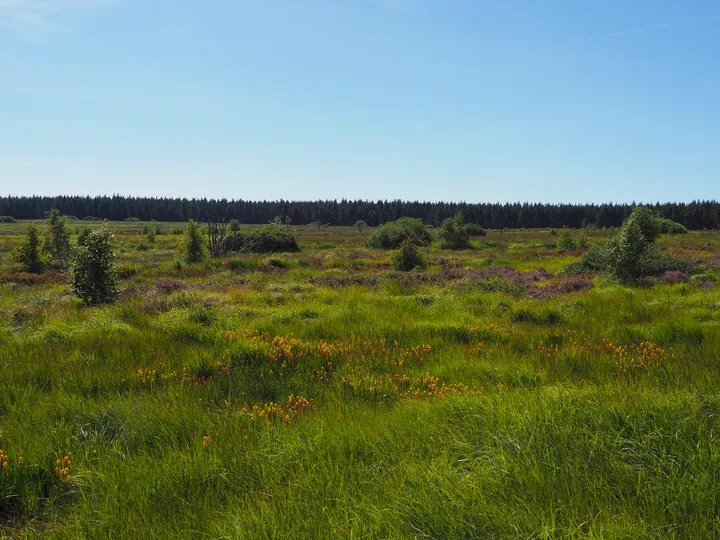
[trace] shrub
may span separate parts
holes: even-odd
[[[607,249],[608,268],[612,277],[623,282],[642,277],[641,258],[650,242],[643,231],[640,221],[641,215],[633,213],[624,223],[619,233],[608,242]]]
[[[192,264],[204,260],[207,254],[203,240],[202,233],[198,224],[194,220],[190,219],[188,223],[183,237],[179,243],[177,253],[177,258],[183,262]]]
[[[231,219],[229,223],[229,227],[228,227],[230,232],[238,232],[240,229],[240,224],[239,220],[235,219]]]
[[[127,217],[126,217],[124,221],[133,222],[138,222],[141,220],[137,217],[131,216]]]
[[[669,219],[658,218],[658,225],[660,234],[668,234],[672,235],[681,234],[688,234],[688,229],[681,224]]]
[[[564,228],[559,240],[557,242],[557,248],[560,250],[568,250],[575,249],[576,245],[575,241],[570,230]]]
[[[45,217],[47,221],[48,228],[45,240],[45,248],[52,257],[62,263],[68,259],[71,253],[70,235],[70,231],[67,225],[67,221],[66,217],[61,215],[57,209],[52,209],[45,213]]]
[[[402,244],[398,250],[394,252],[391,259],[393,269],[399,271],[410,271],[416,269],[425,270],[428,264],[426,257],[421,253],[419,247],[414,243],[410,241],[407,241]]]
[[[655,244],[660,228],[658,220],[647,208],[636,207],[620,228],[619,233],[609,241],[605,248],[605,258],[610,276],[622,282],[626,282],[647,276],[660,275],[668,271],[679,271],[688,273],[693,270],[692,265],[676,259],[669,254],[661,251]]]
[[[81,299],[84,303],[93,305],[113,302],[119,293],[118,284],[119,277],[113,262],[114,257],[111,244],[111,233],[105,225],[89,233],[84,243],[78,250],[71,269],[71,286],[74,295]]]
[[[291,226],[272,222],[258,230],[236,233],[231,240],[232,249],[239,251],[259,253],[296,252],[300,250],[297,240],[297,232]]]
[[[603,272],[607,269],[608,262],[607,259],[607,251],[605,246],[593,245],[589,249],[581,261],[568,265],[565,270],[568,274],[587,274]]]
[[[463,226],[468,235],[472,237],[475,236],[486,236],[488,231],[478,224],[474,223],[468,223]]]
[[[78,246],[83,246],[88,236],[92,231],[91,227],[90,227],[86,225],[81,228],[78,232],[78,236],[77,240]]]
[[[146,234],[146,238],[149,243],[154,243],[155,241],[156,234],[156,230],[151,227],[150,227],[147,232]]]
[[[577,237],[575,240],[575,245],[577,249],[586,249],[588,246],[588,240],[587,236],[585,232],[581,232]]]
[[[361,234],[363,231],[367,226],[366,222],[363,220],[357,220],[354,225],[354,227],[356,227]]]
[[[41,273],[49,264],[51,259],[51,255],[44,251],[41,239],[39,227],[34,223],[29,225],[27,235],[20,245],[12,254],[13,261],[21,266],[24,271],[32,273]]]
[[[0,216],[0,223],[17,223],[17,221],[14,217],[8,216]]]
[[[101,218],[94,216],[86,216],[81,219],[88,221],[102,221]]]
[[[632,221],[636,222],[646,242],[650,244],[656,240],[660,233],[659,220],[652,211],[644,207],[635,207],[625,222]]]
[[[463,222],[462,216],[456,215],[455,217],[444,220],[440,229],[439,234],[441,241],[441,248],[454,250],[461,249],[465,249],[470,247],[469,234],[466,229]]]
[[[421,246],[427,245],[431,243],[432,237],[420,219],[404,217],[392,222],[388,222],[377,229],[368,239],[366,243],[368,247],[383,249],[398,249],[403,243],[408,242]]]

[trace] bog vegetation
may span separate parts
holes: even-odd
[[[454,212],[429,229],[421,220],[401,218],[377,228],[351,221],[348,227],[290,225],[285,217],[260,226],[229,223],[76,220],[51,211],[40,222],[0,220],[0,529],[5,537],[229,538],[718,538],[720,389],[720,231],[684,231],[647,210],[637,209],[616,229],[496,229]]]

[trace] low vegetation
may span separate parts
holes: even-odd
[[[472,238],[472,249],[445,250],[418,221],[389,224],[377,242],[407,228],[420,236],[375,250],[364,243],[380,229],[273,225],[228,227],[226,234],[292,233],[300,251],[258,254],[231,245],[220,258],[208,254],[206,224],[124,221],[105,223],[69,222],[69,271],[55,261],[32,274],[15,252],[46,257],[47,225],[0,222],[0,533],[10,538],[661,538],[705,539],[720,537],[717,435],[720,425],[720,232],[703,230],[672,236],[639,211],[618,230],[587,229],[587,247],[578,247],[579,231],[568,229],[575,247],[561,250],[549,229],[487,229],[487,235]]]
[[[368,247],[383,249],[397,249],[404,243],[409,242],[419,246],[425,246],[430,244],[432,240],[432,236],[420,219],[408,218],[401,218],[396,221],[386,223],[375,230],[368,238],[366,243]]]

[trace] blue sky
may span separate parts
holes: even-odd
[[[713,1],[443,0],[235,0],[231,1],[135,0],[0,0],[0,192],[7,194],[109,194],[266,199],[381,199],[570,202],[684,201],[720,197],[720,5]]]

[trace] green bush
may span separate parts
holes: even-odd
[[[478,224],[474,223],[468,223],[463,226],[465,230],[469,236],[473,237],[474,236],[487,236],[487,230]]]
[[[404,217],[392,222],[386,223],[377,229],[368,239],[366,243],[368,247],[382,249],[397,249],[405,242],[409,242],[421,246],[429,245],[432,241],[432,237],[421,220],[413,218]]]
[[[355,229],[356,227],[361,234],[366,227],[367,227],[367,223],[363,220],[357,220],[354,225]]]
[[[470,247],[470,239],[469,234],[466,229],[463,222],[462,216],[456,215],[455,217],[444,220],[440,229],[439,234],[441,241],[441,248],[455,250],[462,249],[466,249]]]
[[[643,277],[663,274],[668,271],[692,272],[694,266],[676,259],[668,253],[664,253],[656,246],[655,241],[660,233],[659,221],[649,209],[641,207],[636,207],[620,228],[620,231],[604,246],[604,258],[610,277],[621,282],[629,282]]]
[[[40,230],[36,223],[28,225],[28,231],[26,237],[12,254],[12,258],[14,262],[20,265],[25,272],[34,273],[41,273],[49,264],[52,256],[44,250],[41,238]]]
[[[235,219],[231,219],[229,223],[229,224],[228,228],[230,232],[238,232],[240,229],[240,224],[239,220]]]
[[[393,253],[391,260],[393,269],[399,271],[410,271],[416,269],[425,270],[428,264],[427,259],[421,252],[418,246],[414,243],[410,241],[407,241],[402,243],[398,250]]]
[[[570,250],[575,249],[576,243],[569,229],[564,229],[556,245],[559,250]]]
[[[134,222],[139,222],[140,220],[138,217],[130,216],[124,219],[126,220],[123,221]]]
[[[207,254],[202,232],[197,222],[191,219],[187,223],[186,230],[178,246],[177,253],[178,260],[190,264],[200,262],[206,258]]]
[[[92,228],[86,225],[81,228],[78,232],[78,236],[77,240],[78,246],[83,246],[88,236],[92,231]]]
[[[61,215],[57,209],[52,209],[45,213],[45,217],[48,225],[44,246],[46,251],[51,255],[51,257],[61,263],[65,263],[71,254],[70,231],[67,225],[67,221],[66,217]]]
[[[0,223],[17,223],[17,221],[14,217],[8,216],[0,216]]]
[[[102,221],[101,218],[94,216],[86,216],[81,219],[88,221]]]
[[[681,234],[688,234],[688,229],[681,224],[669,219],[658,218],[658,222],[659,230],[660,234],[668,234],[672,235]]]
[[[257,253],[296,252],[300,250],[297,240],[297,233],[294,228],[287,225],[272,222],[256,230],[252,230],[244,232],[238,232],[230,239],[231,249],[238,251]]]
[[[113,262],[114,256],[112,251],[110,231],[105,225],[89,233],[84,243],[78,250],[71,268],[71,285],[73,294],[87,304],[96,304],[109,303],[115,300],[119,293],[118,285],[119,277]]]
[[[607,251],[605,246],[597,245],[593,245],[589,249],[581,261],[571,264],[566,267],[566,272],[572,274],[588,274],[604,272],[607,268],[608,264],[607,257]]]

